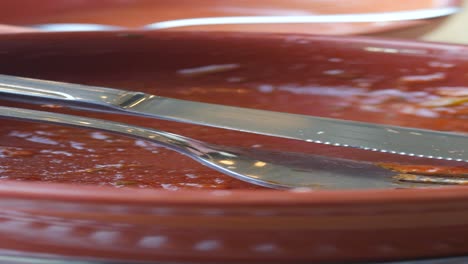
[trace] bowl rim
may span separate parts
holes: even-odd
[[[218,205],[229,206],[237,206],[248,205],[284,207],[293,206],[328,205],[332,206],[361,205],[408,204],[430,202],[445,202],[454,201],[466,203],[468,199],[468,186],[462,186],[419,189],[376,189],[354,190],[329,190],[307,191],[261,190],[184,190],[173,191],[158,189],[144,189],[104,187],[100,186],[70,184],[37,182],[19,182],[4,180],[0,186],[0,199],[12,199],[42,201],[52,201],[100,204],[117,203],[123,205],[129,205],[133,204],[153,206],[160,205],[185,206],[189,205],[208,206]]]
[[[173,191],[157,189],[118,188],[107,186],[100,186],[73,184],[38,182],[23,182],[12,180],[2,180],[0,187],[0,197],[11,199],[57,200],[67,202],[117,203],[122,204],[145,204],[154,205],[159,204],[170,205],[269,205],[280,206],[321,204],[320,205],[374,204],[417,203],[425,201],[468,201],[468,186],[449,186],[437,188],[405,189],[376,189],[354,190],[323,190],[305,191],[300,189],[287,191],[281,190],[181,190]],[[434,51],[442,51],[459,53],[463,51],[468,53],[468,45],[439,43],[410,40],[402,40],[357,36],[332,36],[297,34],[285,34],[241,32],[205,32],[177,31],[173,32],[129,30],[123,31],[89,32],[29,32],[0,34],[0,39],[11,39],[20,40],[25,38],[30,40],[39,41],[55,36],[65,40],[69,36],[75,36],[88,41],[104,36],[147,35],[154,37],[171,35],[182,36],[188,36],[199,39],[214,36],[262,39],[263,42],[275,38],[284,38],[291,35],[303,37],[312,41],[331,42],[345,44],[357,44],[394,46],[410,48],[415,47],[424,48]]]

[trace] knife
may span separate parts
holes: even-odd
[[[468,135],[452,133],[351,121],[253,109],[175,99],[133,91],[43,80],[4,75],[0,75],[0,94],[2,99],[18,101],[19,100],[35,103],[55,103],[72,107],[98,111],[107,111],[201,125],[271,136],[344,147],[350,147],[373,151],[377,151],[410,156],[468,162]]]
[[[446,6],[448,7],[390,12],[365,13],[345,14],[330,14],[308,15],[298,16],[294,15],[280,16],[235,16],[213,17],[207,17],[180,19],[156,22],[152,24],[146,25],[142,28],[156,30],[184,27],[199,26],[222,25],[263,24],[278,24],[276,25],[293,24],[322,23],[366,23],[389,22],[414,21],[414,20],[433,19],[448,16],[459,12],[462,8],[455,6]]]
[[[389,12],[363,13],[345,14],[329,14],[307,15],[299,16],[295,15],[257,16],[238,16],[206,17],[192,18],[161,21],[143,26],[142,29],[157,30],[185,27],[202,26],[231,25],[239,25],[272,24],[280,25],[289,24],[331,23],[365,23],[394,22],[411,21],[429,19],[434,19],[449,16],[459,12],[462,8],[455,6],[447,6],[447,7],[401,11]],[[96,31],[121,30],[126,28],[112,25],[77,23],[51,23],[47,24],[39,24],[31,25],[28,27],[46,31]]]

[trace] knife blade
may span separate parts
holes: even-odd
[[[468,162],[468,136],[464,134],[451,133],[420,129],[352,121],[254,109],[190,101],[164,97],[133,91],[35,79],[4,75],[0,75],[0,94],[2,99],[13,100],[24,100],[35,103],[51,102],[72,107],[84,108],[99,111],[104,109],[108,111],[168,120],[226,129],[316,143],[403,155],[436,159],[442,159]]]
[[[207,17],[180,19],[156,22],[151,24],[146,25],[142,28],[156,30],[173,28],[197,26],[224,25],[268,24],[278,24],[276,25],[293,24],[320,23],[366,23],[389,22],[393,22],[410,21],[426,19],[433,19],[451,15],[459,12],[462,8],[455,6],[446,6],[448,7],[390,12],[365,13],[345,14],[326,14],[312,15],[294,16],[290,15],[284,16],[235,16],[213,17]]]

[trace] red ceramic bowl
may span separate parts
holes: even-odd
[[[36,182],[61,169],[58,163],[47,163],[46,174],[40,174],[48,156],[61,153],[44,152],[38,162],[26,152],[13,157],[18,167],[5,168],[6,157],[2,157],[2,180],[0,186],[0,247],[4,254],[42,256],[57,258],[99,259],[129,261],[161,261],[210,263],[292,263],[331,262],[336,263],[391,260],[468,254],[468,187],[450,187],[434,189],[292,192],[288,191],[235,189],[169,191],[160,189],[121,188],[73,183],[74,174],[58,183]],[[294,35],[224,33],[145,32],[106,32],[102,33],[45,33],[0,35],[0,73],[134,89],[158,88],[151,92],[202,101],[232,104],[248,104],[268,109],[332,116],[341,110],[327,111],[326,105],[339,106],[355,89],[384,90],[395,84],[395,91],[417,93],[428,87],[467,87],[468,47],[414,42],[403,42],[364,38],[346,38]],[[252,146],[243,135],[207,129],[202,136],[199,129],[167,122],[100,114],[89,115],[161,128],[216,142]],[[61,131],[59,127],[40,126],[36,137],[22,133],[23,122],[1,120],[1,146],[19,147],[23,144],[51,144],[43,139]],[[343,111],[344,118],[427,127],[434,126],[434,119],[420,116],[406,117],[401,113],[394,116],[373,112],[366,108],[355,112]],[[164,162],[146,165],[170,179],[172,170],[199,167],[178,157],[175,163]],[[189,76],[180,73],[181,69],[222,64],[235,64],[239,66],[230,70]],[[256,137],[254,142],[294,150],[315,151],[310,145],[274,142],[264,137]],[[106,159],[125,158],[113,149],[99,144],[93,147],[98,151],[102,148]],[[314,98],[315,86],[326,90],[331,98],[308,102],[299,98]],[[447,128],[468,131],[466,123],[440,118]],[[77,142],[87,134],[76,130],[62,136]],[[148,162],[148,151],[127,158],[134,162]],[[252,101],[243,95],[259,89],[265,93]],[[100,171],[84,171],[89,181],[101,177]],[[69,159],[77,167],[87,162],[82,158]],[[278,90],[287,87],[292,91],[303,91],[300,95]],[[385,158],[375,154],[361,156],[371,159]],[[339,156],[346,152],[341,149],[328,154]],[[402,85],[401,80],[409,81],[409,87]],[[206,171],[215,178],[223,176]],[[66,111],[61,109],[47,108],[51,111]],[[59,145],[68,142],[58,139]]]
[[[279,0],[258,1],[208,0],[191,1],[143,0],[121,1],[109,0],[95,1],[91,0],[77,1],[55,0],[43,0],[39,6],[35,0],[18,0],[0,2],[0,23],[25,26],[37,24],[62,23],[85,23],[111,25],[127,27],[139,27],[156,22],[189,18],[216,17],[247,16],[310,15],[373,13],[407,11],[450,8],[459,6],[461,1],[455,0],[443,1],[421,0],[408,1],[402,0],[385,1],[378,4],[371,0],[348,1],[298,0],[291,1]],[[404,20],[395,22],[355,23],[308,24],[282,25],[238,25],[196,26],[172,29],[179,30],[237,31],[310,33],[332,35],[370,34],[387,35],[397,37],[417,37],[435,28],[444,19],[426,19]]]

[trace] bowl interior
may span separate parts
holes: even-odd
[[[0,188],[0,248],[20,252],[125,260],[221,262],[320,262],[368,261],[465,254],[468,212],[466,187],[378,191],[296,192],[265,191],[230,179],[177,154],[168,152],[154,145],[104,133],[6,120],[0,121],[0,172],[3,179]],[[173,32],[90,32],[84,33],[49,33],[0,35],[0,73],[137,90],[177,98],[353,120],[467,132],[466,103],[430,108],[426,103],[445,96],[460,97],[467,89],[468,47],[459,46],[360,38],[345,38],[297,35]],[[17,106],[103,118],[162,129],[215,143],[271,150],[286,150],[368,162],[406,162],[411,164],[449,166],[454,164],[438,161],[426,161],[297,142],[156,120],[72,110],[51,105],[34,106],[3,101],[2,105]],[[128,175],[146,176],[127,179]]]

